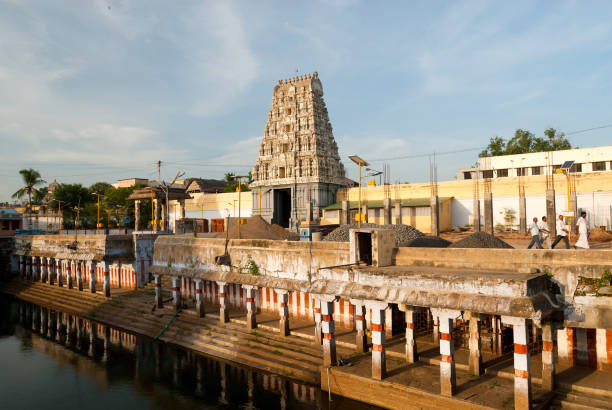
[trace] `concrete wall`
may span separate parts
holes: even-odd
[[[20,255],[39,256],[64,259],[83,260],[94,260],[98,261],[107,260],[128,261],[130,262],[134,260],[134,248],[132,235],[82,235],[78,236],[66,235],[16,235],[15,240],[15,254]],[[77,244],[77,250],[69,249],[67,245],[72,245],[76,238]]]

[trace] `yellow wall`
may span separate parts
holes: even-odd
[[[579,193],[599,191],[612,189],[612,172],[599,172],[576,174],[576,192]],[[438,197],[473,198],[474,180],[454,180],[438,182]],[[392,200],[430,197],[430,187],[428,183],[417,183],[415,184],[401,184],[388,186]],[[518,177],[492,178],[491,186],[493,196],[508,196],[517,195],[518,189]],[[546,190],[546,181],[544,175],[523,177],[526,195],[544,194]],[[384,186],[363,186],[362,191],[362,200],[379,201],[384,200]],[[343,200],[358,201],[358,188],[343,188],[338,191],[336,203]],[[555,189],[561,193],[566,191],[565,177],[554,175]],[[483,180],[480,180],[480,193],[483,194],[484,190]]]
[[[185,206],[187,211],[203,210],[215,210],[233,208],[234,202],[237,210],[239,197],[237,192],[232,192],[230,193],[198,193],[192,194],[193,198],[185,201]],[[240,200],[242,210],[252,210],[252,196],[250,191],[242,192]]]

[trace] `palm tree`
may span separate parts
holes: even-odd
[[[27,209],[31,210],[32,195],[36,188],[38,186],[45,183],[47,181],[42,180],[40,173],[36,170],[31,168],[29,169],[23,169],[18,172],[22,175],[22,179],[25,185],[20,189],[12,195],[12,198],[20,199],[27,194],[28,196],[28,205]]]

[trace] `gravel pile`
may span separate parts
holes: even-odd
[[[409,225],[380,225],[368,223],[361,224],[361,228],[384,228],[393,230],[395,234],[395,246],[408,246],[409,242],[419,238],[424,237],[423,233]],[[349,225],[343,225],[330,232],[322,241],[349,242],[349,230],[358,228],[357,224],[353,224]]]
[[[408,242],[405,246],[410,247],[420,247],[441,248],[446,248],[453,243],[449,241],[440,237],[434,236],[424,236],[412,240]]]
[[[484,232],[476,232],[458,241],[451,244],[448,248],[503,248],[512,249],[513,247],[502,240],[494,236]]]
[[[280,226],[268,223],[260,216],[253,216],[246,219],[246,224],[241,225],[240,232],[241,239],[257,239],[280,240],[299,240],[299,236]],[[229,232],[221,232],[217,234],[217,238],[226,238],[226,234],[229,239],[238,239],[238,233],[237,218],[230,218],[229,228]]]

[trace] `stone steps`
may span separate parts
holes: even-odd
[[[277,332],[261,329],[251,333],[239,320],[224,324],[218,322],[219,315],[208,314],[203,319],[188,311],[181,311],[163,335],[160,340],[203,353],[266,371],[314,383],[319,383],[321,358],[320,348],[310,340],[293,336],[280,337]],[[151,337],[156,337],[176,313],[171,308],[161,309],[151,312],[154,301],[154,296],[147,292],[154,287],[148,284],[144,289],[107,298],[101,294],[55,286],[38,282],[28,282],[17,280],[4,286],[3,291],[14,295],[22,299],[57,310],[70,313],[121,329]]]
[[[612,409],[612,392],[609,392],[609,397],[588,395],[573,391],[563,391],[561,392],[557,392],[551,403],[551,408],[556,409],[584,410],[589,409]]]

